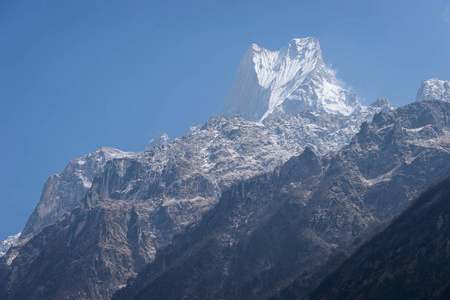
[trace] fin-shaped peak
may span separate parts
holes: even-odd
[[[296,57],[307,52],[311,52],[317,55],[320,59],[322,54],[321,52],[320,45],[318,39],[314,37],[309,37],[305,38],[295,38],[278,50],[269,50],[254,43],[251,44],[246,53],[254,54],[258,54],[262,52],[266,52],[274,54],[278,54],[278,57],[287,55],[291,57]]]
[[[252,44],[242,59],[238,69],[238,77],[226,102],[219,114],[221,116],[232,116],[238,114],[249,120],[260,122],[269,117],[284,114],[293,115],[308,110],[346,115],[361,107],[356,95],[344,89],[336,78],[333,70],[328,69],[322,59],[322,55],[318,39],[314,37],[293,39],[278,51],[268,50],[256,44]]]

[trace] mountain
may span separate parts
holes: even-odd
[[[408,207],[412,199],[435,181],[450,174],[450,103],[439,101],[421,101],[388,112],[375,115],[372,122],[365,122],[349,144],[339,151],[320,157],[308,148],[299,156],[293,157],[281,167],[272,172],[239,182],[223,192],[217,205],[206,214],[198,224],[188,227],[186,232],[175,237],[167,247],[157,252],[154,262],[147,265],[135,279],[130,279],[126,288],[117,293],[113,299],[179,299],[183,298],[238,299],[284,297],[276,291],[293,284],[289,297],[305,298],[328,272],[353,251],[361,240],[379,226]]]
[[[440,80],[435,78],[425,81],[423,81],[421,86],[417,94],[416,101],[432,100],[439,99],[445,101],[450,102],[450,80]]]
[[[63,191],[58,193],[73,197],[66,200],[70,203],[80,201],[71,210],[55,210],[55,206],[68,209],[69,205],[53,205],[54,199],[65,200],[45,191],[36,211],[59,212],[61,217],[48,227],[26,225],[31,233],[22,243],[11,248],[0,263],[0,289],[7,291],[12,298],[27,298],[38,297],[37,290],[46,298],[56,298],[71,294],[77,299],[93,298],[106,299],[130,277],[134,277],[145,264],[153,261],[156,252],[170,243],[174,235],[184,232],[185,228],[200,221],[204,213],[215,206],[222,192],[237,181],[272,171],[308,146],[322,155],[347,143],[363,121],[371,119],[375,113],[385,108],[389,109],[389,105],[369,107],[350,117],[321,113],[307,112],[294,116],[282,116],[267,120],[263,124],[245,120],[241,117],[225,118],[219,117],[210,119],[199,131],[153,147],[149,151],[134,153],[119,153],[104,163],[97,164],[97,170],[83,199],[73,198],[83,181],[78,176],[80,166],[89,165],[73,161],[58,178],[66,178],[49,190]],[[44,221],[36,221],[47,215],[34,214],[27,224],[40,224]],[[71,268],[60,267],[69,263]]]
[[[262,121],[267,118],[283,114],[294,115],[306,110],[311,110],[317,112],[324,112],[347,116],[358,110],[362,107],[355,94],[342,88],[333,71],[327,68],[322,58],[322,54],[319,42],[315,37],[299,39],[294,39],[278,51],[271,51],[254,44],[248,49],[240,63],[237,74],[237,79],[219,115],[228,117],[238,114],[248,120],[257,121]]]
[[[272,133],[268,133],[275,142],[279,144],[279,148],[289,151],[289,155],[281,154],[282,159],[278,161],[279,165],[293,155],[297,155],[307,146],[322,154],[339,149],[350,141],[351,136],[358,131],[360,124],[365,121],[369,121],[377,112],[393,109],[392,104],[385,99],[383,103],[378,101],[371,106],[363,108],[348,117],[316,111],[304,112],[300,115],[293,116],[281,115],[273,120],[267,120],[265,126]],[[124,156],[127,157],[135,155],[111,148],[104,147],[91,154],[71,161],[62,173],[51,175],[44,186],[41,199],[22,232],[21,239],[26,239],[40,232],[44,227],[52,224],[66,213],[80,205],[80,200],[85,196],[91,185],[95,175],[101,172],[107,161]],[[166,133],[160,131],[155,138],[148,143],[146,150],[161,144],[171,141]],[[201,125],[194,125],[186,131],[186,135],[197,132],[201,129]],[[270,168],[261,168],[257,171],[269,171],[276,165],[270,165]],[[296,39],[294,42],[300,44],[300,40]],[[317,39],[311,39],[318,45]],[[285,61],[292,63],[296,61]],[[193,139],[193,143],[198,142]],[[181,151],[178,155],[183,155]]]
[[[134,277],[164,249],[173,243],[173,237],[200,226],[205,214],[214,209],[238,182],[271,175],[274,170],[302,153],[327,169],[334,157],[326,153],[338,151],[351,141],[355,133],[380,116],[389,116],[385,130],[389,131],[394,116],[388,112],[394,107],[385,99],[379,99],[370,107],[357,106],[352,113],[331,113],[317,106],[294,115],[283,113],[279,110],[268,118],[252,121],[239,116],[212,118],[201,127],[197,126],[180,138],[153,145],[143,152],[129,153],[110,148],[103,148],[82,158],[72,161],[61,174],[52,175],[44,188],[40,202],[27,224],[18,243],[14,244],[0,260],[0,298],[11,299],[85,298],[108,299],[117,289],[126,285],[128,278]],[[417,147],[431,161],[439,161],[439,165],[434,169],[421,172],[418,167],[410,169],[419,179],[409,193],[413,195],[444,170],[444,163],[424,150],[426,142],[438,154],[445,158],[446,148],[439,139],[447,127],[445,121],[439,120],[446,117],[447,107],[441,107],[441,115],[435,118],[436,112],[428,102],[423,102],[410,114],[425,115],[426,128],[411,127],[410,120],[403,126],[411,144],[424,135],[424,144]],[[300,188],[299,182],[294,182],[297,175],[291,172],[278,186],[265,181],[265,188],[277,191],[282,183],[287,191],[291,189],[290,182]],[[379,183],[389,182],[390,174],[380,173],[380,178],[370,176],[362,183],[377,187]],[[312,173],[310,180],[318,182],[324,169],[320,166],[320,172]],[[418,162],[410,153],[401,152],[400,158]],[[373,153],[373,159],[385,156],[387,152]],[[293,164],[292,169],[299,171],[307,166]],[[294,67],[298,64],[294,59],[285,61]],[[376,140],[371,147],[376,148],[380,141]],[[273,214],[261,207],[261,213]],[[393,152],[389,154],[394,160],[397,154]],[[355,230],[356,235],[366,229]],[[387,167],[380,163],[382,172]],[[327,242],[325,248],[334,246]],[[400,130],[396,124],[395,134]]]
[[[449,221],[450,209],[450,176],[428,189],[414,203],[398,217],[384,230],[371,239],[362,246],[318,286],[310,299],[450,299],[450,225]]]
[[[86,194],[91,187],[94,176],[98,173],[102,171],[107,161],[115,158],[132,157],[134,153],[125,152],[109,147],[103,147],[90,154],[70,161],[64,171],[59,174],[54,174],[50,176],[44,185],[40,201],[25,225],[20,238],[25,239],[39,233],[45,227],[54,223],[67,212],[71,211],[79,205],[81,200]]]
[[[162,131],[159,131],[155,137],[154,139],[150,140],[146,147],[145,148],[147,151],[154,147],[167,142],[170,141],[168,134]]]

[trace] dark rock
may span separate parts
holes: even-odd
[[[450,288],[450,225],[449,221],[450,213],[450,176],[427,190],[384,230],[375,236],[363,245],[319,285],[312,294],[311,299],[448,299]],[[288,294],[282,294],[287,298]]]

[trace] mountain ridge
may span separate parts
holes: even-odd
[[[272,170],[309,146],[322,155],[332,150],[336,150],[348,142],[364,120],[370,120],[381,108],[376,107],[361,111],[360,115],[348,117],[324,113],[304,112],[295,116],[282,116],[265,120],[263,124],[246,120],[241,117],[225,118],[212,118],[198,131],[129,156],[118,157],[106,162],[94,178],[86,195],[72,211],[68,211],[54,224],[44,228],[33,236],[23,240],[23,244],[12,247],[0,263],[0,271],[5,277],[0,284],[13,295],[28,293],[29,298],[33,292],[18,287],[25,282],[30,286],[35,286],[39,282],[22,281],[28,278],[40,278],[40,285],[48,286],[44,294],[51,298],[69,293],[77,294],[80,299],[91,298],[107,299],[119,286],[124,285],[129,277],[134,277],[145,264],[152,261],[157,250],[169,244],[173,236],[184,231],[186,227],[200,221],[204,213],[214,207],[222,191],[238,180],[252,177]],[[76,272],[80,268],[100,268],[101,273],[82,274]],[[59,274],[57,280],[40,273],[40,266],[47,263],[47,274]],[[73,269],[60,269],[59,262],[73,260]],[[97,262],[96,255],[101,255],[102,259]],[[50,281],[59,283],[55,287]]]
[[[254,44],[249,47],[239,65],[237,78],[231,92],[218,116],[231,116],[235,114],[240,114],[246,119],[260,122],[267,118],[281,114],[293,115],[308,110],[344,115],[348,115],[362,107],[356,95],[342,88],[335,76],[335,72],[327,68],[323,61],[319,41],[313,37],[300,39],[294,39],[277,51],[271,51]]]
[[[450,280],[449,257],[450,249],[448,235],[450,231],[448,219],[450,212],[450,176],[434,184],[423,193],[401,214],[385,229],[377,234],[365,243],[354,253],[348,258],[314,290],[310,299],[356,299],[360,298],[371,299],[447,299],[450,295]]]
[[[445,101],[450,102],[450,80],[441,80],[437,78],[433,78],[422,82],[421,86],[418,92],[416,97],[416,101],[433,100],[439,99]]]
[[[270,110],[255,110],[247,116],[213,117],[203,125],[190,128],[184,136],[152,145],[142,152],[128,153],[112,148],[103,148],[82,158],[71,161],[64,172],[50,176],[35,212],[29,219],[19,244],[14,244],[0,261],[0,289],[5,291],[2,297],[72,297],[76,299],[94,298],[107,299],[121,286],[155,259],[157,252],[172,244],[172,238],[202,222],[203,216],[216,206],[225,191],[227,195],[245,195],[246,182],[257,182],[271,178],[276,181],[280,167],[284,164],[282,179],[297,186],[289,197],[306,206],[307,191],[301,191],[298,170],[302,168],[318,174],[328,165],[336,166],[331,178],[346,185],[345,179],[336,176],[347,169],[358,175],[347,179],[352,183],[356,182],[357,186],[347,185],[354,193],[362,186],[368,189],[389,184],[394,179],[410,173],[424,159],[431,157],[437,161],[444,156],[448,146],[444,139],[448,125],[445,120],[447,109],[444,104],[440,116],[433,107],[439,102],[424,102],[415,104],[417,116],[413,117],[403,108],[395,114],[388,112],[394,107],[387,99],[380,99],[369,107],[361,106],[355,95],[344,90],[338,85],[333,72],[325,67],[317,39],[294,39],[279,53],[284,70],[277,59],[271,60],[276,54],[255,45],[251,45],[251,53],[260,51],[261,64],[274,64],[272,70],[261,68],[267,74],[259,78],[268,91],[274,87],[276,98],[264,97]],[[376,147],[381,141],[387,144],[395,155],[380,166],[380,173],[367,167],[361,160],[341,166],[335,162],[346,156],[341,150],[348,142],[355,146],[350,152],[378,161]],[[425,173],[420,175],[409,193],[402,190],[398,191],[404,198],[403,204],[430,180]],[[352,233],[345,232],[345,238],[362,233],[371,221],[364,216],[352,223]],[[330,235],[326,243],[313,244],[327,253],[344,238]],[[370,213],[380,220],[393,213],[370,207]],[[329,104],[324,91],[327,84],[335,85],[336,89]],[[361,154],[355,141],[359,140],[374,147]],[[314,222],[325,231],[327,226],[320,222],[322,211],[314,212]],[[410,156],[416,149],[421,149],[423,158]],[[331,185],[332,196],[343,192]],[[266,187],[272,194],[282,183],[278,182],[278,186]],[[343,105],[344,110],[332,108],[335,102]],[[315,241],[321,241],[309,232],[304,232]],[[313,176],[305,181],[318,181],[317,176]],[[283,207],[279,210],[288,215],[292,214]],[[277,97],[284,93],[290,94],[287,98]],[[308,61],[303,70],[300,61]],[[342,157],[334,156],[329,152],[338,152]],[[378,123],[386,125],[375,130]],[[443,165],[432,172],[442,171]],[[375,194],[373,202],[380,201]],[[399,121],[393,121],[394,116],[398,116]],[[223,240],[231,242],[225,235]],[[403,124],[401,118],[408,119]],[[245,221],[236,219],[241,224]]]
[[[353,250],[355,239],[367,234],[378,225],[405,209],[413,198],[430,184],[440,178],[450,174],[449,104],[441,101],[426,101],[414,103],[390,112],[377,114],[372,122],[363,123],[360,131],[343,150],[320,157],[308,148],[299,156],[295,156],[275,171],[238,182],[225,192],[217,205],[197,224],[175,238],[168,247],[158,251],[154,262],[146,266],[135,279],[130,280],[127,288],[118,292],[114,299],[178,298],[187,297],[237,299],[260,298],[268,297],[280,286],[297,278],[301,282],[299,298],[304,299],[326,273],[326,269],[335,265]]]

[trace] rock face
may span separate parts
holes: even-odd
[[[260,121],[267,118],[264,124],[272,140],[280,145],[281,150],[291,153],[280,153],[281,159],[277,162],[282,163],[290,156],[297,155],[307,146],[320,154],[338,150],[347,143],[358,130],[361,122],[370,121],[375,113],[392,109],[392,105],[388,100],[379,101],[368,107],[361,106],[355,95],[341,88],[332,71],[326,68],[322,58],[318,40],[314,38],[306,38],[293,40],[279,51],[273,52],[252,44],[242,61],[238,72],[239,76],[227,101],[220,115],[229,116],[239,113],[247,120]],[[21,238],[25,239],[39,233],[43,228],[56,222],[64,213],[69,212],[79,205],[81,198],[85,196],[91,185],[94,176],[102,171],[105,163],[114,158],[129,157],[135,154],[104,147],[84,157],[71,161],[63,173],[51,175],[44,186],[41,199],[22,232]],[[167,134],[161,131],[146,145],[146,150],[171,141]],[[187,130],[186,135],[198,132],[202,126],[197,124]],[[266,167],[258,168],[258,172],[272,170]],[[257,83],[253,84],[249,78],[257,78]],[[259,97],[262,92],[268,97]],[[247,73],[254,75],[247,77]]]
[[[5,297],[31,297],[56,298],[70,295],[74,299],[94,298],[106,299],[147,263],[154,259],[156,251],[166,246],[175,234],[182,233],[186,227],[199,222],[205,212],[215,206],[223,190],[238,181],[271,171],[308,147],[320,155],[338,150],[349,142],[364,121],[370,121],[377,112],[390,110],[392,105],[387,101],[379,102],[369,107],[362,107],[354,96],[342,110],[337,111],[325,102],[341,103],[348,93],[335,86],[336,94],[329,94],[328,101],[323,97],[326,84],[337,84],[333,73],[324,67],[317,39],[292,40],[284,51],[278,53],[277,67],[283,68],[270,75],[277,84],[273,86],[280,93],[283,84],[291,85],[289,97],[302,101],[311,96],[315,104],[306,107],[314,110],[292,115],[297,110],[285,110],[290,114],[282,114],[287,100],[277,102],[270,114],[262,123],[238,117],[225,118],[221,117],[213,118],[204,125],[191,128],[183,137],[171,141],[162,131],[148,144],[146,152],[127,153],[111,148],[102,148],[84,157],[71,161],[61,174],[52,175],[44,186],[41,200],[23,230],[20,242],[10,248],[0,263],[0,289],[7,291]],[[306,82],[310,85],[299,90],[299,82]],[[289,76],[293,77],[281,84]],[[62,267],[70,263],[70,268]]]
[[[63,173],[50,176],[38,205],[19,239],[0,260],[0,299],[107,299],[155,258],[158,250],[162,256],[177,259],[166,261],[160,258],[138,277],[135,288],[148,286],[147,275],[165,285],[164,277],[177,282],[185,282],[169,270],[178,270],[188,281],[183,288],[173,289],[173,295],[205,295],[231,297],[262,296],[297,277],[302,279],[302,291],[309,291],[325,274],[328,266],[341,259],[340,253],[348,251],[355,238],[404,208],[412,198],[430,183],[448,172],[448,103],[423,101],[391,113],[392,104],[381,98],[369,107],[361,106],[355,96],[339,87],[333,73],[324,66],[316,39],[295,40],[276,54],[253,45],[249,64],[259,64],[257,80],[264,83],[264,97],[249,99],[249,107],[232,101],[223,108],[224,115],[235,114],[225,107],[242,108],[242,117],[215,117],[173,141],[161,135],[145,152],[127,153],[111,148],[104,148],[70,163]],[[196,279],[209,274],[216,292],[196,285]],[[211,266],[211,272],[205,275],[197,263]],[[250,78],[248,83],[236,83],[233,92],[240,86],[252,89]],[[165,296],[150,283],[150,294]],[[138,290],[130,286],[123,295],[134,295]],[[291,250],[305,255],[304,259],[296,256],[293,264]],[[393,194],[397,198],[391,203],[384,203]],[[177,269],[182,260],[186,269]],[[266,241],[260,251],[258,241]],[[259,99],[265,99],[262,111]],[[320,271],[310,271],[317,264]]]
[[[224,116],[242,115],[246,120],[259,121],[282,114],[294,115],[306,110],[343,115],[349,115],[362,107],[355,94],[348,91],[341,87],[333,71],[327,68],[322,58],[322,54],[318,40],[312,37],[301,39],[294,39],[278,51],[271,51],[254,44],[250,46],[240,63],[237,74],[237,79],[227,100],[219,115]]]
[[[102,147],[94,152],[83,157],[75,159],[70,162],[62,173],[51,175],[44,185],[40,201],[27,222],[23,230],[20,238],[25,239],[38,233],[45,227],[54,223],[67,212],[71,211],[75,208],[80,205],[80,200],[84,197],[91,186],[94,176],[102,170],[107,161],[115,158],[128,157],[133,157],[133,153],[123,152],[114,148]]]
[[[342,116],[348,113],[329,114],[323,109],[316,105],[310,106],[313,111],[307,112],[292,116],[283,114],[276,117],[272,114],[273,120],[265,120],[264,133],[270,135],[270,140],[274,142],[274,153],[281,149],[279,153],[273,156],[280,156],[277,162],[259,167],[252,173],[246,176],[251,176],[259,172],[271,171],[276,165],[285,162],[290,156],[299,154],[307,146],[320,154],[338,150],[349,142],[351,137],[357,132],[361,123],[365,121],[370,121],[374,114],[378,112],[393,109],[392,104],[386,99],[383,103],[378,101],[369,107],[362,107],[357,102],[358,110],[350,116]],[[102,171],[106,162],[114,158],[127,157],[132,157],[134,153],[127,153],[111,148],[104,147],[84,157],[71,161],[63,173],[51,175],[44,186],[41,199],[22,232],[21,239],[26,239],[38,233],[45,227],[54,223],[67,212],[71,211],[76,208],[91,186],[94,176]],[[321,58],[321,52],[318,42],[314,37],[305,39],[295,39],[276,54],[283,63],[282,71],[276,72],[270,75],[275,81],[280,82],[291,76],[292,86],[298,86],[297,79],[314,75],[315,80],[326,82],[331,81],[336,83],[331,71],[327,70]],[[158,132],[157,136],[148,143],[146,150],[171,141],[167,134],[163,132]],[[199,124],[188,129],[186,135],[197,132],[202,128]],[[244,78],[239,78],[235,85],[247,85]],[[172,152],[173,156],[183,156],[183,149],[177,154]],[[257,159],[253,165],[265,162]],[[296,76],[292,75],[292,70],[296,70]],[[315,71],[308,70],[314,65]],[[194,138],[191,143],[198,143]],[[241,159],[246,159],[244,152]],[[270,53],[265,50],[260,53]],[[251,106],[247,109],[257,109]]]
[[[435,185],[424,193],[388,227],[363,245],[336,270],[323,281],[313,293],[311,299],[450,299],[450,225],[449,221],[450,213],[450,176]]]
[[[7,297],[31,297],[56,298],[70,295],[74,299],[96,298],[106,299],[147,263],[152,261],[157,250],[167,245],[175,234],[182,233],[187,226],[197,223],[203,215],[217,203],[222,191],[237,181],[271,171],[308,146],[321,154],[343,146],[357,130],[361,122],[370,118],[383,107],[368,107],[357,114],[347,117],[321,113],[305,112],[299,115],[274,118],[261,123],[247,121],[240,117],[228,118],[212,118],[199,131],[151,148],[145,152],[129,154],[120,153],[106,163],[97,164],[97,175],[90,183],[90,188],[85,196],[72,211],[66,210],[55,224],[47,227],[43,231],[27,237],[20,246],[12,247],[4,259],[0,271],[3,275],[0,287],[9,292]],[[39,205],[43,207],[54,200],[43,197]],[[75,160],[72,164],[76,166],[84,165]],[[79,185],[65,185],[76,190]],[[60,267],[70,262],[71,268]],[[72,167],[77,175],[78,169]],[[30,220],[30,224],[39,223]],[[69,201],[77,201],[76,197]]]
[[[369,120],[378,112],[393,109],[392,104],[386,99],[382,104],[378,100],[373,104],[350,116],[342,116],[324,113],[304,112],[295,116],[282,116],[265,121],[263,126],[237,118],[227,121],[221,118],[213,119],[206,124],[202,134],[185,139],[176,140],[173,148],[169,146],[170,152],[169,156],[182,156],[187,143],[197,143],[201,146],[192,146],[189,151],[196,152],[200,147],[205,148],[209,142],[213,143],[215,132],[221,126],[232,126],[236,130],[245,129],[251,123],[255,130],[261,130],[256,136],[264,135],[269,136],[270,143],[274,143],[271,149],[275,157],[275,163],[263,166],[257,166],[255,170],[246,175],[248,177],[261,172],[269,171],[278,165],[286,161],[290,156],[299,154],[307,145],[321,155],[331,151],[336,151],[349,142],[351,138],[358,130],[361,123]],[[61,174],[52,174],[44,185],[41,199],[22,232],[21,240],[39,233],[43,228],[56,222],[64,213],[69,212],[80,205],[80,201],[91,187],[94,176],[102,171],[107,161],[123,157],[131,158],[138,157],[138,153],[123,152],[113,148],[103,147],[88,155],[72,160]],[[159,132],[156,138],[149,142],[146,149],[150,150],[158,145],[171,142],[166,133]],[[201,126],[195,124],[187,134],[195,133],[201,130]],[[226,164],[233,157],[229,155],[220,159]],[[245,151],[238,151],[242,158],[241,162],[247,159]],[[253,165],[265,163],[257,158]],[[209,125],[216,121],[218,128]],[[205,156],[203,162],[207,159],[208,153],[201,153]],[[159,151],[158,155],[163,156],[167,154]],[[252,130],[241,134],[252,134]],[[238,175],[236,178],[245,178]],[[205,134],[209,129],[210,133]],[[215,142],[223,141],[219,139]]]
[[[438,99],[444,101],[450,102],[450,80],[440,80],[435,78],[425,81],[423,81],[416,98],[416,101],[430,100],[434,100]]]
[[[236,299],[263,298],[270,296],[282,297],[287,294],[277,294],[277,290],[292,283],[296,288],[291,289],[289,295],[304,299],[326,274],[328,270],[339,262],[354,249],[358,238],[366,235],[380,224],[405,209],[413,198],[438,179],[450,174],[450,103],[438,101],[422,101],[400,108],[392,112],[377,114],[371,123],[363,123],[360,131],[347,146],[338,152],[321,158],[308,149],[273,172],[255,177],[234,185],[223,193],[217,205],[206,214],[200,223],[188,228],[187,232],[174,238],[169,246],[157,253],[155,261],[144,268],[135,280],[130,280],[127,288],[118,292],[113,299],[179,299],[183,298]]]
[[[380,112],[387,112],[391,110],[394,110],[395,108],[391,102],[388,99],[384,98],[378,98],[375,102],[370,105],[370,107],[375,108],[379,108],[380,110]],[[436,100],[435,98],[434,100]]]

